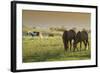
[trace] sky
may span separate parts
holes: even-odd
[[[42,11],[28,10],[23,10],[22,13],[22,23],[24,26],[33,27],[37,27],[42,29],[42,28],[57,27],[65,27],[67,29],[76,28],[80,30],[84,28],[86,29],[90,29],[91,20],[90,17],[91,19],[91,14],[90,13],[86,13],[72,12],[63,12],[49,11]]]

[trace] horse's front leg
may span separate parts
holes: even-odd
[[[68,48],[68,42],[65,40],[63,40],[64,48],[66,52]]]
[[[82,48],[81,44],[82,46],[82,42],[80,42],[80,52]]]
[[[72,44],[71,39],[70,41],[70,50],[71,52]]]

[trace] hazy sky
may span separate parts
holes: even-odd
[[[44,28],[53,27],[61,27],[59,26],[63,27],[62,26],[68,29],[71,28],[75,27],[79,29],[84,29],[82,28],[89,29],[90,29],[90,23],[91,25],[90,21],[91,23],[90,19],[91,21],[90,17],[91,19],[91,14],[87,13],[83,13],[69,12],[59,12],[45,11],[41,11],[27,10],[23,10],[22,14],[23,24],[24,25],[31,27],[32,26]]]

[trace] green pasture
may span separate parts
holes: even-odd
[[[83,60],[90,59],[91,57],[91,55],[90,48],[86,49],[88,50],[83,50],[85,49],[83,43],[82,46],[84,48],[80,49],[83,51],[78,51],[76,50],[75,52],[71,51],[70,53],[70,51],[66,52],[64,49],[64,48],[61,36],[47,37],[45,37],[41,38],[37,37],[23,36],[22,50],[22,54],[23,62],[27,63],[28,62],[36,62],[51,61],[57,61],[72,60]],[[78,46],[79,48],[79,43]],[[90,44],[90,41],[89,42]]]

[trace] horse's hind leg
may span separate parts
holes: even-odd
[[[89,43],[88,40],[85,40],[84,42],[85,48],[86,51],[89,47],[88,48]]]
[[[90,48],[89,45],[90,45],[88,40],[88,50]]]
[[[86,50],[90,49],[89,48],[89,42],[90,41],[86,40]]]
[[[86,50],[86,48],[87,44],[85,40],[83,42],[85,47],[84,50]]]

